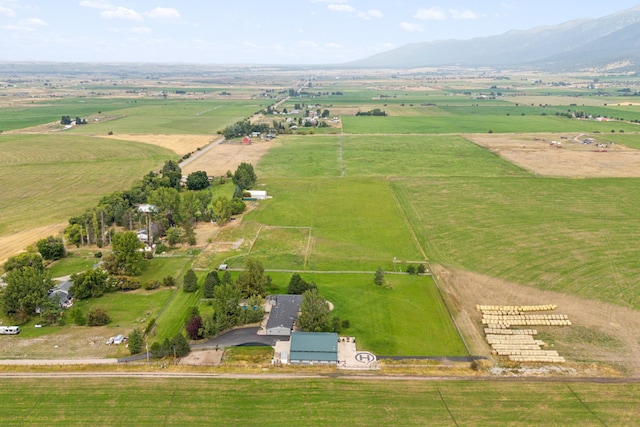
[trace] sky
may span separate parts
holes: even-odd
[[[115,62],[186,63],[211,64],[268,64],[291,65],[338,64],[364,58],[411,43],[450,39],[465,39],[501,34],[511,30],[558,24],[575,19],[596,18],[640,5],[639,1],[613,0],[606,1],[508,0],[271,0],[0,0],[0,61]]]

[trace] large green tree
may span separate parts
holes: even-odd
[[[162,227],[163,231],[179,223],[180,223],[180,212],[181,201],[180,194],[177,189],[173,188],[161,187],[152,191],[149,196],[149,203],[155,206],[156,210],[154,216],[156,220]]]
[[[183,291],[189,293],[197,291],[198,287],[198,283],[197,277],[193,269],[189,269],[185,274],[184,278],[183,279]]]
[[[302,330],[309,332],[326,332],[331,330],[330,319],[329,317],[330,309],[329,305],[325,299],[318,293],[317,289],[311,289],[303,293],[302,300],[300,307],[300,315],[298,316],[297,323]]]
[[[203,289],[203,298],[213,298],[214,292],[216,286],[220,285],[220,279],[217,270],[211,270],[207,275],[204,282]]]
[[[242,162],[237,168],[234,174],[232,179],[234,183],[240,190],[251,189],[255,184],[257,180],[257,176],[254,171],[253,165],[249,163]]]
[[[73,284],[70,289],[71,294],[78,299],[96,298],[102,296],[108,289],[109,273],[101,268],[90,268],[83,272],[74,274],[71,277]]]
[[[232,213],[232,207],[230,202],[228,198],[224,196],[219,196],[213,201],[211,205],[211,209],[212,217],[220,227],[224,226],[228,222],[231,217]]]
[[[297,273],[293,273],[288,286],[288,293],[293,294],[302,295],[306,291],[310,289],[317,289],[317,285],[312,282],[308,282],[303,279],[302,278],[299,273],[295,272]]]
[[[180,188],[180,181],[182,177],[182,172],[180,167],[176,161],[170,160],[166,161],[161,171],[163,179],[167,181],[166,186],[178,189]]]
[[[63,239],[59,237],[57,238],[50,236],[46,238],[40,240],[35,244],[39,252],[45,260],[57,260],[63,258],[66,254],[66,252]]]
[[[210,191],[190,191],[181,193],[182,198],[181,203],[181,217],[186,221],[193,221],[208,220],[210,217],[210,213],[208,207],[212,199],[212,195]]]
[[[39,253],[35,252],[24,252],[9,258],[6,262],[3,267],[5,272],[9,272],[13,270],[18,270],[23,269],[26,267],[32,267],[39,271],[44,271],[45,267],[44,266],[43,257]]]
[[[215,335],[224,330],[239,324],[241,315],[241,309],[240,305],[241,295],[240,291],[232,284],[223,284],[216,287],[214,291],[214,296],[212,304],[214,309],[213,315],[204,319],[204,323],[203,327],[205,336],[210,337]]]
[[[130,333],[128,343],[128,347],[131,353],[132,354],[136,354],[141,353],[144,345],[144,338],[142,332],[137,328]]]
[[[210,183],[206,171],[196,171],[191,173],[187,177],[186,181],[186,185],[189,190],[202,190],[209,187]]]
[[[112,245],[113,255],[115,259],[115,271],[108,270],[113,274],[138,275],[141,273],[144,260],[143,252],[144,244],[139,240],[136,233],[132,231],[126,231],[126,232],[114,234]]]
[[[7,284],[2,293],[2,304],[4,313],[16,319],[19,323],[23,323],[36,313],[37,308],[42,309],[49,302],[48,290],[54,288],[54,283],[51,278],[49,270],[43,270],[30,266],[13,269],[7,272],[4,280]]]
[[[236,282],[238,288],[242,293],[244,297],[249,297],[253,295],[265,296],[268,288],[271,282],[270,276],[264,274],[264,268],[261,262],[252,258],[248,258],[245,264],[245,269],[240,273]]]

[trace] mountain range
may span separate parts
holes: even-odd
[[[558,25],[538,27],[527,30],[512,30],[500,35],[462,40],[443,40],[410,44],[363,59],[344,64],[351,67],[374,68],[409,68],[454,66],[465,67],[473,67],[545,69],[551,71],[602,70],[629,71],[640,71],[640,6],[595,19],[582,19],[569,21]]]

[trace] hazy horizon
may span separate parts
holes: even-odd
[[[574,19],[597,18],[639,5],[636,1],[615,0],[611,2],[570,4],[545,0],[537,2],[523,1],[477,1],[471,0],[428,2],[413,0],[395,2],[347,0],[284,0],[276,3],[240,1],[221,5],[211,2],[173,2],[161,3],[151,0],[136,0],[123,3],[107,0],[83,0],[48,2],[41,0],[0,0],[0,62],[89,62],[227,64],[260,64],[305,65],[339,64],[364,58],[412,43],[451,39],[466,39],[502,34],[511,30],[523,30],[546,25],[555,25]]]

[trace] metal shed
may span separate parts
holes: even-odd
[[[291,334],[289,359],[291,364],[337,364],[338,358],[337,354],[338,350],[338,333],[320,332],[316,333],[308,332],[294,332]]]

